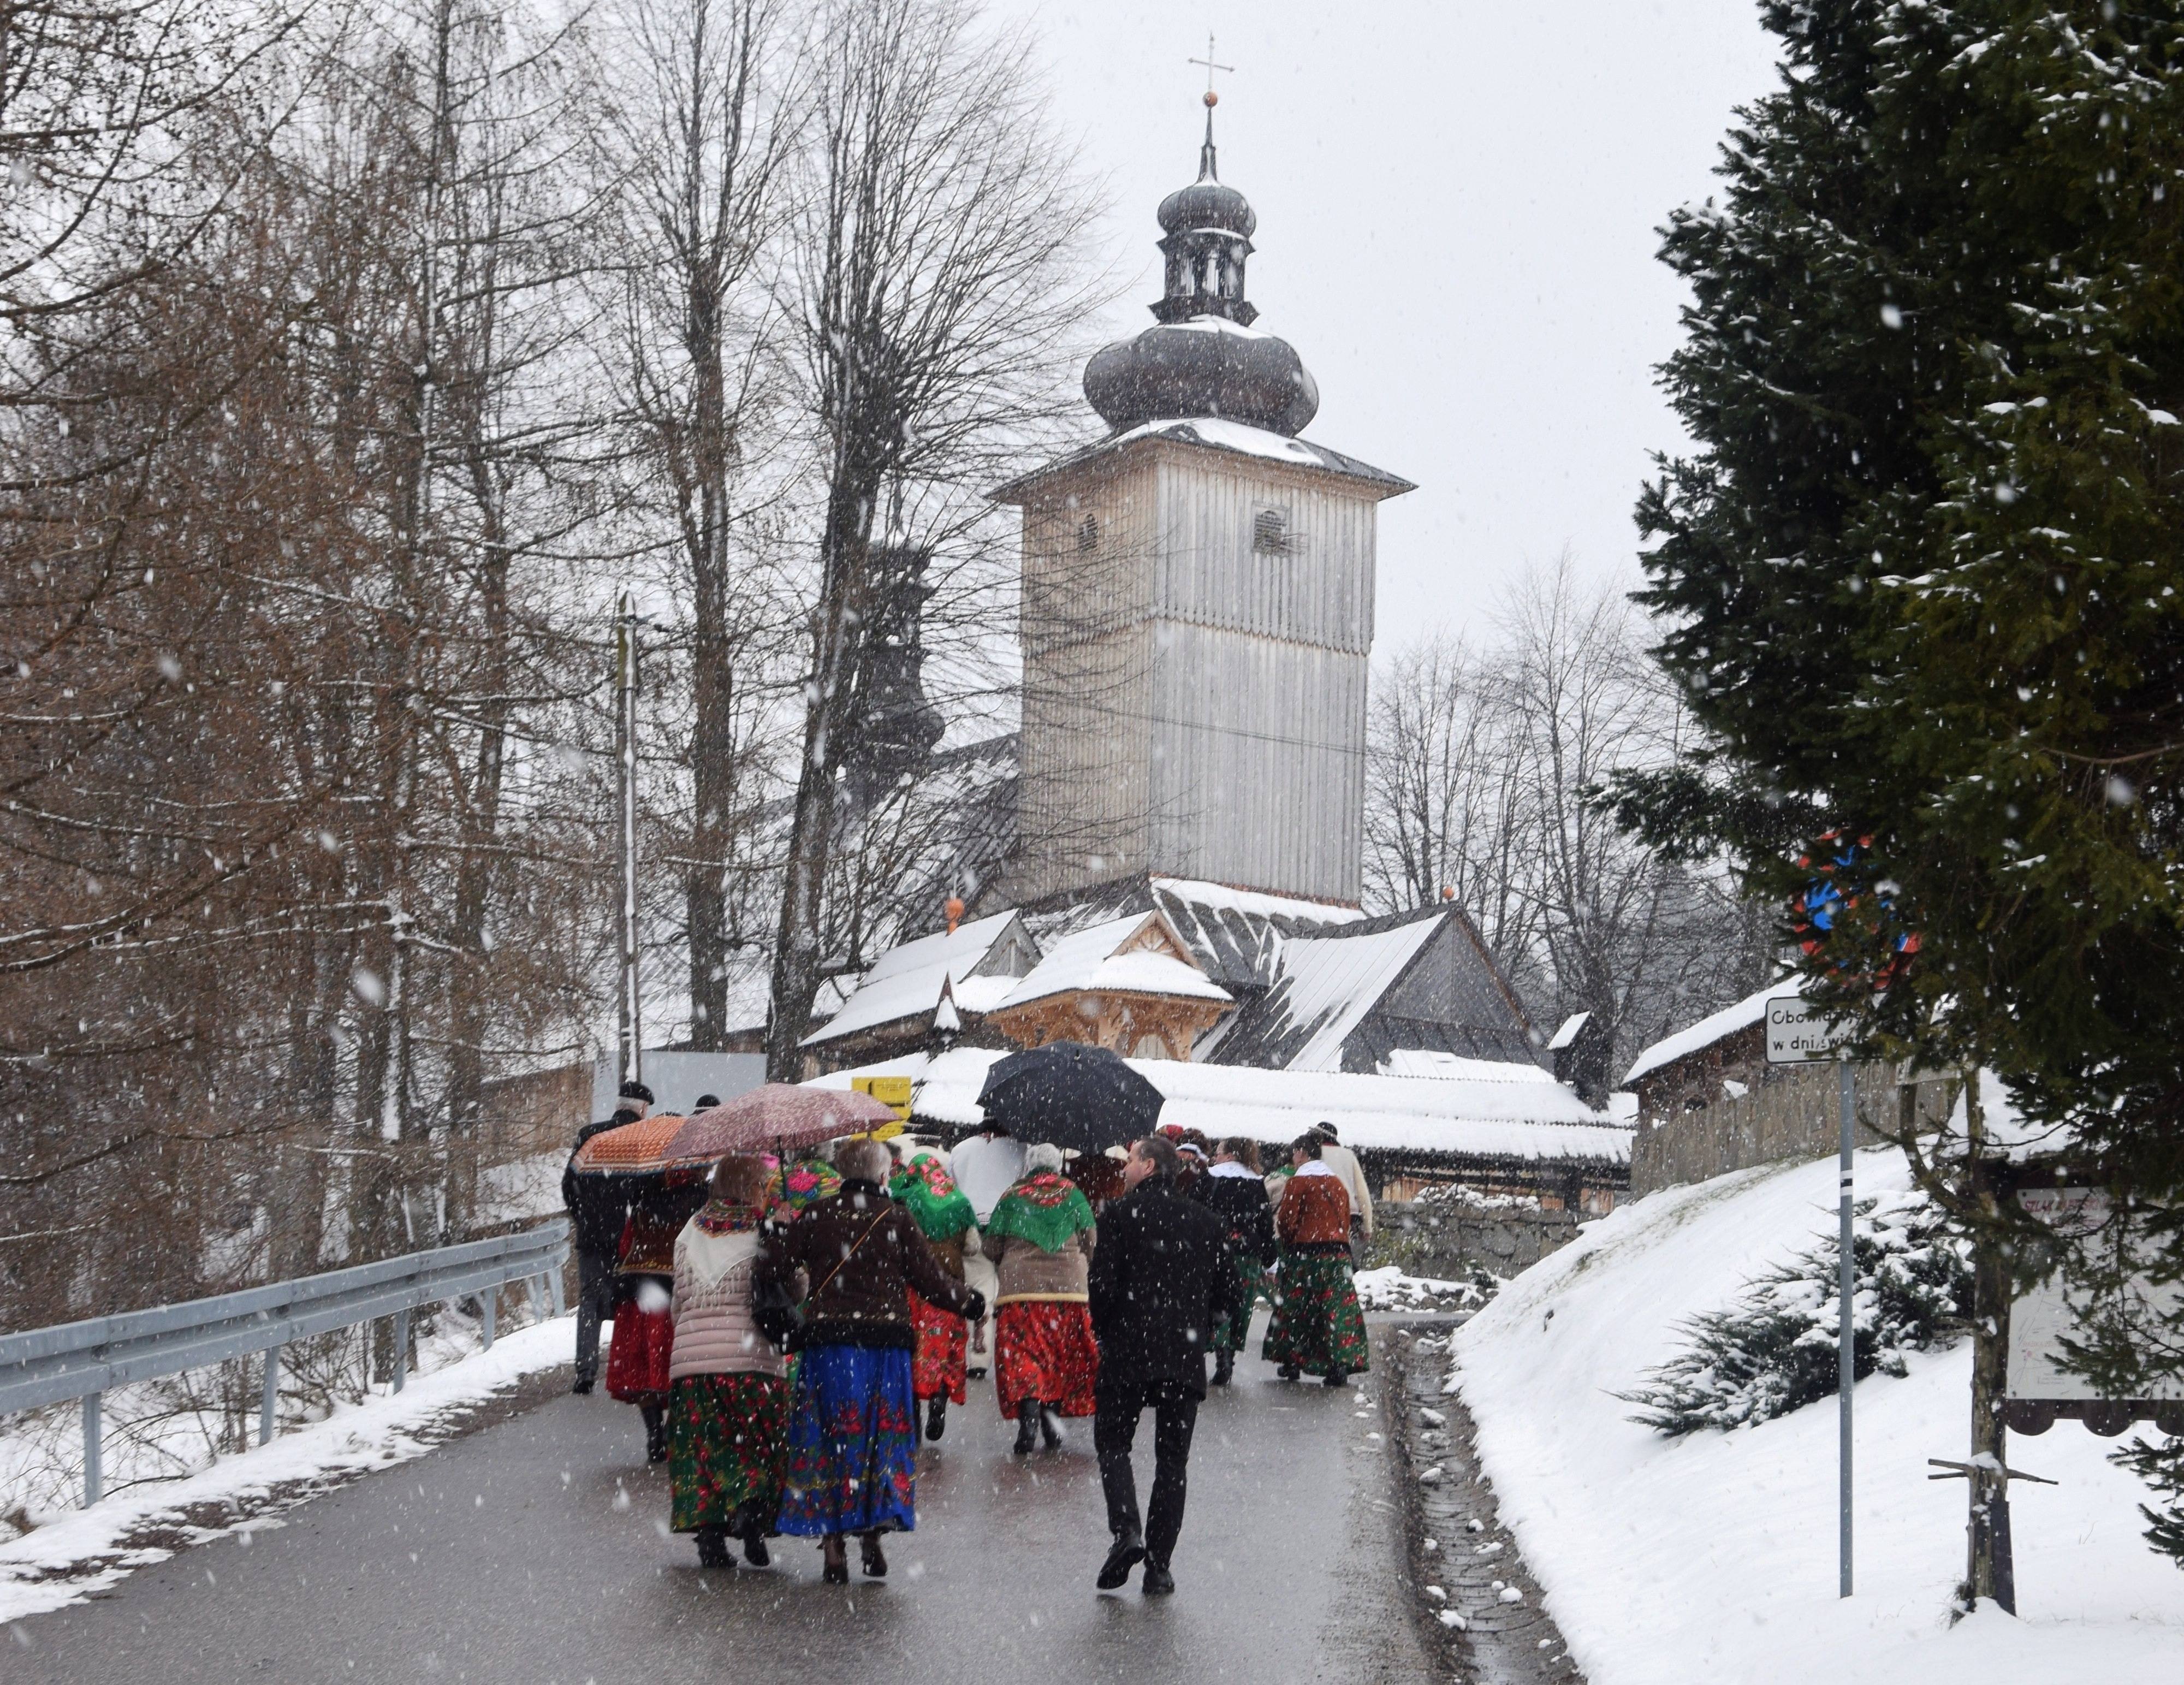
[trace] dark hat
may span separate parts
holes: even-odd
[[[694,1104],[694,1110],[700,1111],[722,1104],[719,1096],[708,1093],[699,1096]]]
[[[1312,1132],[1319,1135],[1329,1143],[1339,1145],[1339,1135],[1335,1126],[1331,1122],[1321,1121],[1313,1125]]]
[[[648,1086],[638,1081],[630,1080],[622,1082],[618,1091],[618,1098],[640,1101],[649,1106],[655,1102],[655,1094]]]

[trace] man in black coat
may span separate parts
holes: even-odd
[[[654,1101],[652,1091],[640,1082],[627,1081],[621,1085],[618,1108],[610,1119],[587,1124],[579,1131],[561,1182],[564,1202],[572,1221],[572,1245],[578,1267],[573,1392],[588,1395],[599,1377],[600,1325],[614,1308],[617,1253],[629,1206],[616,1178],[575,1174],[575,1152],[595,1134],[644,1119]]]
[[[1228,1228],[1219,1217],[1176,1191],[1178,1157],[1171,1143],[1156,1135],[1136,1143],[1123,1173],[1128,1192],[1102,1214],[1089,1278],[1089,1308],[1101,1359],[1095,1392],[1095,1443],[1114,1543],[1095,1582],[1102,1591],[1119,1588],[1139,1559],[1145,1563],[1140,1589],[1151,1595],[1173,1592],[1170,1562],[1185,1509],[1187,1460],[1198,1406],[1206,1392],[1205,1353],[1216,1317],[1237,1310],[1237,1278],[1228,1257]],[[1147,1407],[1156,1410],[1156,1470],[1145,1523],[1141,1530],[1131,1454],[1140,1414]]]

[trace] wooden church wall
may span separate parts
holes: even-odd
[[[1011,892],[1027,900],[1150,868],[1284,893],[1354,903],[1360,896],[1367,670],[1372,639],[1375,500],[1333,480],[1257,459],[1184,446],[1134,451],[1121,466],[1085,471],[1025,510],[1020,858]],[[1262,543],[1258,519],[1270,509],[1283,516],[1284,549]]]
[[[1150,625],[1156,479],[1151,462],[1142,460],[1123,471],[1084,476],[1066,495],[1025,509],[1022,644],[1024,659],[1018,860],[1011,892],[1024,900],[1143,869],[1150,842],[1147,817],[1153,806],[1145,728],[1153,663]]]
[[[1284,471],[1279,462],[1195,451],[1162,460],[1159,477],[1161,543],[1158,577],[1152,583],[1155,611],[1182,621],[1291,642],[1307,642],[1368,656],[1373,630],[1373,561],[1377,525],[1376,501],[1331,486],[1324,478]],[[1287,551],[1271,553],[1256,546],[1257,517],[1265,510],[1284,515]]]

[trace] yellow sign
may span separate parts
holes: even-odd
[[[912,1079],[907,1076],[853,1076],[851,1086],[856,1091],[866,1094],[894,1110],[900,1123],[906,1124],[911,1118],[913,1086]]]

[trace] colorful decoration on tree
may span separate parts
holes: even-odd
[[[1892,886],[1871,877],[1870,835],[1852,838],[1845,831],[1835,829],[1821,834],[1815,847],[1798,857],[1798,866],[1814,873],[1805,890],[1791,901],[1792,928],[1805,957],[1837,972],[1851,972],[1857,962],[1844,957],[1839,946],[1835,957],[1826,957],[1830,944],[1838,932],[1867,926],[1886,955],[1870,979],[1873,989],[1886,989],[1897,980],[1920,946],[1918,933],[1905,929],[1894,905]],[[1859,947],[1869,949],[1869,938],[1860,938]]]

